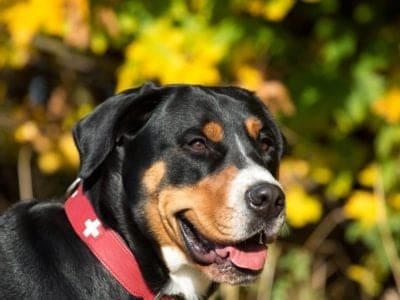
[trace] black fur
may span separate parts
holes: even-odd
[[[227,136],[222,145],[210,144],[210,151],[202,155],[193,155],[184,150],[189,138],[200,134],[200,126],[211,120],[219,120],[227,126],[233,126],[241,138],[245,133],[239,120],[252,113],[267,122],[266,134],[274,141],[274,150],[264,157],[258,153],[251,141],[245,142],[246,149],[254,160],[265,166],[275,174],[283,151],[283,141],[279,130],[267,111],[250,92],[241,89],[177,85],[162,87],[148,84],[140,88],[133,89],[112,97],[96,108],[94,112],[78,123],[74,130],[74,136],[81,158],[79,175],[83,180],[84,188],[102,222],[117,231],[124,239],[137,258],[145,278],[151,288],[157,293],[168,282],[168,271],[160,255],[160,249],[149,230],[147,221],[143,215],[143,206],[146,199],[141,183],[143,172],[157,160],[164,160],[167,165],[167,184],[178,185],[191,184],[229,164],[242,165],[237,153],[228,146],[234,142],[234,136]],[[51,202],[32,202],[18,204],[0,217],[0,299],[133,299],[103,267],[74,233],[66,218],[62,203],[65,199]]]

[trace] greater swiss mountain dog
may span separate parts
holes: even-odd
[[[284,149],[283,137],[277,125],[262,102],[249,91],[234,87],[210,87],[191,85],[175,85],[159,86],[149,83],[139,88],[128,90],[108,99],[77,124],[73,132],[81,159],[79,174],[82,189],[102,224],[119,235],[138,263],[142,277],[157,299],[203,299],[209,296],[219,283],[246,284],[254,281],[263,269],[268,244],[274,241],[284,221],[285,194],[277,180],[278,168]],[[27,202],[16,205],[0,217],[0,299],[140,299],[141,295],[131,295],[105,267],[74,231],[64,208],[64,199],[50,202]]]

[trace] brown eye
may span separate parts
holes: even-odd
[[[200,138],[196,138],[189,142],[188,145],[190,148],[192,150],[196,152],[201,152],[205,151],[207,147],[206,146],[205,140]]]
[[[261,138],[260,141],[260,148],[262,152],[268,152],[270,150],[271,146],[270,140],[267,138]]]

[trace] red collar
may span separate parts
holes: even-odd
[[[83,242],[104,266],[113,276],[131,295],[142,298],[145,300],[151,300],[155,298],[155,294],[148,287],[142,275],[137,262],[134,256],[118,233],[109,228],[105,227],[97,216],[90,202],[83,192],[82,185],[79,185],[76,191],[69,197],[65,203],[65,211],[68,219],[74,230]]]

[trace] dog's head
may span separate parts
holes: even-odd
[[[120,162],[115,168],[123,183],[123,191],[129,204],[130,213],[140,229],[158,249],[160,256],[172,274],[182,268],[195,268],[208,276],[212,281],[239,284],[253,281],[263,268],[266,256],[266,244],[274,240],[284,220],[284,194],[277,180],[278,168],[283,151],[283,139],[279,129],[263,104],[251,93],[243,89],[231,87],[209,87],[178,85],[160,87],[148,84],[141,88],[127,91],[108,100],[77,125],[74,134],[81,158],[80,176],[86,181],[118,147]]]

